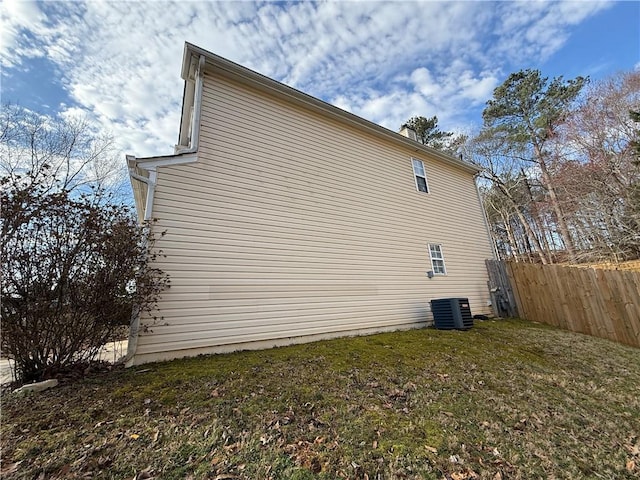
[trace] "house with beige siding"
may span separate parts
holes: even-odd
[[[421,327],[431,325],[430,299],[468,297],[472,313],[490,313],[485,260],[494,256],[475,182],[476,167],[287,86],[190,44],[185,45],[182,74],[185,84],[178,144],[171,155],[146,158],[127,157],[139,219],[158,219],[153,228],[166,232],[156,243],[166,256],[155,263],[171,276],[171,287],[163,293],[158,305],[160,320],[143,316],[133,319],[128,354],[128,365],[192,355],[269,347],[333,337]]]

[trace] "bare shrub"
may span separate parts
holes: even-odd
[[[129,324],[133,308],[152,311],[161,290],[168,285],[168,280],[161,270],[149,267],[155,256],[150,229],[137,224],[128,207],[110,203],[107,194],[78,195],[75,199],[67,191],[45,192],[33,184],[26,188],[13,185],[1,191],[2,206],[1,230],[3,241],[0,248],[2,271],[2,351],[15,361],[16,377],[23,381],[39,380],[51,376],[75,363],[92,359],[118,326]]]

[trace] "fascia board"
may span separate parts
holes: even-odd
[[[180,165],[198,162],[198,158],[196,153],[188,153],[190,154],[160,156],[141,158],[136,158],[136,165],[140,168],[147,170],[154,169],[158,167],[162,167],[174,165]]]
[[[180,144],[182,135],[184,122],[187,116],[185,111],[187,103],[188,86],[188,82],[186,80],[184,83],[182,101],[182,108],[181,113],[179,130],[178,137],[178,144]]]
[[[139,222],[143,222],[144,212],[143,213],[147,193],[148,185],[142,181],[136,179],[129,174],[129,178],[133,193],[135,206]],[[127,156],[127,163],[130,170],[137,175],[148,178],[148,172],[138,167],[134,158],[135,157]]]
[[[133,191],[135,204],[139,222],[143,221],[146,215],[146,210],[150,204],[147,198],[149,194],[153,195],[155,186],[154,185],[157,168],[169,166],[196,163],[198,159],[196,152],[188,154],[161,156],[142,158],[136,158],[132,156],[127,156],[127,162],[131,173],[129,176]],[[147,182],[143,181],[144,177],[149,180]],[[141,177],[136,180],[135,176]]]
[[[199,56],[204,55],[206,59],[205,69],[274,95],[285,100],[346,124],[350,125],[401,146],[412,149],[414,153],[423,153],[473,174],[477,174],[480,169],[455,157],[412,140],[397,133],[293,88],[203,49],[187,42],[185,46],[185,56],[183,60],[183,74],[188,71],[192,55]]]
[[[187,80],[189,76],[189,72],[191,63],[191,56],[190,52],[192,51],[195,46],[185,41],[185,45],[183,51],[183,59],[181,71],[181,77],[183,80]]]

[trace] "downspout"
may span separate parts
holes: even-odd
[[[157,172],[156,167],[151,167],[148,169],[149,173],[149,177],[146,182],[148,187],[147,190],[147,196],[145,206],[145,211],[143,219],[144,222],[150,221],[152,217],[153,202],[154,198],[155,189],[157,181]]]
[[[191,135],[189,141],[189,146],[176,148],[175,155],[197,153],[199,143],[200,123],[204,70],[206,59],[204,55],[200,55],[197,69],[195,73],[194,106],[191,122]],[[152,219],[152,215],[154,195],[157,181],[157,171],[156,166],[145,168],[149,173],[149,178],[136,174],[133,166],[129,168],[129,173],[131,178],[142,182],[147,185],[147,195],[146,197],[143,221],[147,222]],[[140,311],[138,307],[134,306],[131,318],[128,342],[127,353],[120,361],[127,367],[133,366],[132,361],[137,347],[140,324]],[[128,156],[127,160],[134,164],[136,159]],[[149,230],[149,224],[144,227]]]
[[[480,208],[481,208],[486,229],[493,253],[493,260],[498,260],[499,256],[497,246],[492,235],[486,211],[484,207],[477,180],[481,172],[479,172],[473,176]],[[492,310],[499,317],[499,311],[497,303],[497,298],[491,285],[490,281],[488,281],[487,285],[489,289],[490,297],[490,302]]]
[[[144,211],[143,222],[145,232],[143,248],[146,247],[147,238],[150,228],[147,222],[151,220],[152,216],[153,201],[157,179],[157,172],[156,167],[151,167],[147,170],[149,173],[149,178],[136,174],[133,167],[129,167],[129,171],[130,177],[147,185],[147,192]],[[139,306],[134,305],[132,310],[127,349],[127,353],[118,363],[124,363],[126,367],[132,366],[131,362],[135,354],[137,347],[140,324],[140,311]],[[135,162],[135,157],[127,156],[127,160]]]
[[[194,107],[191,127],[192,129],[188,147],[184,147],[176,149],[176,154],[192,153],[196,153],[199,145],[200,122],[201,108],[201,102],[203,86],[204,68],[206,60],[205,56],[201,54],[195,75]]]
[[[484,222],[488,237],[490,241],[492,249],[494,260],[498,260],[499,258],[497,247],[494,242],[485,208],[484,207],[477,180],[480,175],[480,171],[473,177],[480,208],[483,214]]]

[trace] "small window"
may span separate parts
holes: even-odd
[[[429,244],[429,250],[432,270],[435,275],[446,275],[446,271],[445,267],[444,258],[442,250],[441,245],[437,244]]]
[[[424,165],[422,161],[414,159],[412,159],[413,171],[414,173],[417,190],[421,192],[427,193],[429,192],[428,187],[426,175]]]

